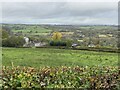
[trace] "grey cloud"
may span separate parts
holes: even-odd
[[[24,17],[22,16],[27,17],[31,17],[38,18],[36,17],[42,18],[47,17],[54,16],[63,11],[60,11],[63,9],[60,9],[62,5],[62,3],[50,3],[52,2],[48,3],[41,2],[39,3],[7,3],[3,4],[3,17],[9,17],[7,16],[12,17]]]
[[[117,24],[117,2],[97,2],[77,2],[19,2],[21,3],[15,2],[9,3],[7,2],[2,4],[3,22],[14,23],[56,23],[73,24],[111,24]],[[105,19],[107,20],[104,20]]]

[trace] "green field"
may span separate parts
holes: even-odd
[[[3,48],[2,51],[2,62],[4,66],[11,66],[12,61],[14,65],[17,66],[29,66],[36,67],[53,66],[78,66],[76,65],[83,66],[88,66],[99,65],[101,66],[106,65],[117,66],[118,62],[118,54],[116,53],[100,52],[89,51],[73,50],[58,49],[42,48]]]
[[[51,32],[52,30],[40,27],[41,26],[35,27],[37,26],[27,26],[25,27],[23,28],[25,29],[17,29],[19,30],[11,29],[13,30],[11,31],[15,33],[22,32],[22,34],[35,35],[45,35]]]

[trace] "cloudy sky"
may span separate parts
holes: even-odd
[[[53,2],[47,2],[49,1],[43,2],[22,2],[2,2],[2,23],[11,23],[28,24],[91,24],[113,24],[117,25],[118,21],[118,2],[114,1],[104,2],[98,2],[94,1],[90,2],[89,1],[85,2],[79,1],[80,2],[75,2],[72,0],[71,1]]]

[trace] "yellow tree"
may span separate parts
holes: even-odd
[[[59,32],[54,32],[52,38],[54,40],[61,40],[62,36],[63,35]]]

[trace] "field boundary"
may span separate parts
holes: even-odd
[[[55,46],[57,47],[53,46],[46,46],[42,47],[35,47],[38,48],[47,48],[60,49],[67,49],[76,50],[80,50],[91,51],[104,52],[118,53],[120,53],[120,49],[116,49],[108,48],[70,48],[63,46]]]

